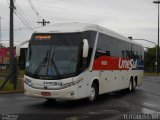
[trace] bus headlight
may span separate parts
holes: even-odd
[[[81,78],[77,80],[69,83],[63,84],[62,83],[61,89],[65,89],[64,88],[70,87],[79,83],[84,80],[82,79],[84,78]]]
[[[73,85],[75,85],[81,82],[82,80],[83,82],[83,78],[81,78],[77,80],[72,82]]]

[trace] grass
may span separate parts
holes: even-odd
[[[144,75],[145,76],[160,76],[160,72],[159,74],[155,73],[149,73],[145,72]]]
[[[4,87],[3,90],[0,90],[1,91],[13,91],[13,82],[12,84],[9,80]],[[7,76],[7,73],[0,73],[0,88],[1,86],[2,85],[4,81],[4,77]],[[24,72],[26,71],[22,70],[19,70],[18,77],[19,78],[23,78],[24,76]],[[21,84],[19,80],[17,82],[17,90],[21,90],[24,88],[20,87],[20,83]]]
[[[16,90],[14,90],[14,86],[12,82],[11,84],[11,81],[8,81],[2,90],[0,90],[0,93],[3,92],[1,93],[6,92],[10,92],[14,91],[12,92],[16,91],[14,92],[19,91],[23,91],[23,83],[19,81],[17,81]],[[0,88],[1,86],[4,82],[4,80],[0,80]]]
[[[4,87],[2,91],[9,91],[13,90],[13,84],[8,81],[6,85]],[[3,84],[4,80],[0,80],[0,86]]]

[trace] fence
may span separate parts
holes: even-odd
[[[0,64],[0,72],[1,76],[5,74],[6,75],[9,71],[9,64]]]

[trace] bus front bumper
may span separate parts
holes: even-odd
[[[52,90],[36,89],[31,87],[25,84],[24,83],[24,88],[25,92],[24,92],[26,96],[37,97],[44,98],[57,99],[72,100],[79,99],[77,95],[77,87],[78,87],[77,85],[69,87],[64,89],[56,90]],[[43,94],[43,93],[47,93],[48,94]]]

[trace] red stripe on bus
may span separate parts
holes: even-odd
[[[93,70],[128,70],[133,68],[133,61],[130,59],[126,58],[122,58],[107,56],[103,56],[96,58],[94,61],[93,66]]]

